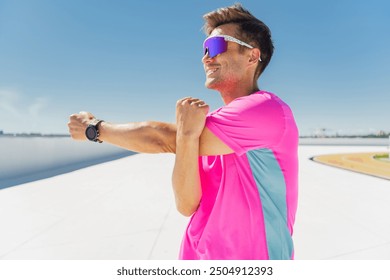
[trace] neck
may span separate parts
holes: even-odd
[[[226,106],[228,104],[237,98],[249,95],[255,92],[259,91],[259,89],[256,82],[253,83],[255,84],[244,84],[236,83],[235,86],[230,85],[223,89],[220,89],[219,91],[223,100]]]

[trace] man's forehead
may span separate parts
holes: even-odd
[[[237,24],[231,23],[227,24],[221,25],[212,30],[214,31],[212,31],[210,34],[210,36],[221,35],[227,35],[232,36],[234,37],[236,33],[237,28]]]

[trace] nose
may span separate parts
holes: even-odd
[[[209,63],[215,58],[212,58],[210,57],[208,52],[206,52],[202,58],[202,63],[205,64]]]

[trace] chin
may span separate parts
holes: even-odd
[[[214,80],[207,80],[206,78],[205,87],[208,89],[217,90],[218,86],[218,83]]]

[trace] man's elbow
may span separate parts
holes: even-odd
[[[190,203],[185,204],[181,203],[176,203],[176,207],[179,213],[186,217],[190,217],[193,213],[195,213],[198,208],[199,204],[194,203],[188,204]]]
[[[150,150],[147,151],[150,153],[176,153],[176,129],[174,125],[166,123],[162,123],[150,121],[141,123],[142,130],[144,134],[144,143],[148,143]]]

